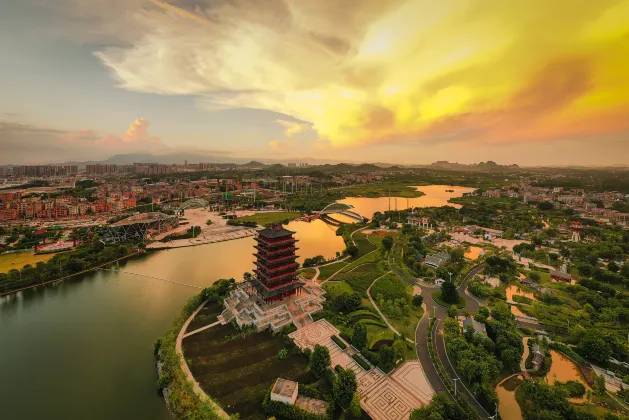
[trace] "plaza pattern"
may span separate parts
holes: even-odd
[[[325,319],[321,319],[294,332],[289,335],[301,349],[312,348],[317,344],[327,347],[330,353],[332,367],[339,365],[344,368],[353,370],[356,374],[361,401],[361,407],[375,420],[399,420],[408,418],[412,410],[429,402],[434,392],[426,377],[421,365],[418,361],[406,361],[393,372],[388,375],[374,367],[367,371],[361,368],[351,357],[357,351],[348,345],[347,349],[343,350],[331,340],[331,336],[340,334],[338,330]]]

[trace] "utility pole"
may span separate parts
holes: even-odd
[[[454,388],[455,388],[454,392],[455,394],[455,398],[457,395],[457,384],[458,378],[453,378],[454,384]]]

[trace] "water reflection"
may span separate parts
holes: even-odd
[[[413,207],[432,207],[449,206],[457,208],[461,207],[460,205],[447,202],[451,198],[460,197],[465,193],[474,191],[474,188],[462,187],[446,185],[430,185],[413,187],[425,194],[424,196],[415,198],[395,197],[380,197],[376,198],[358,197],[351,197],[338,201],[354,206],[357,212],[364,217],[371,218],[375,212],[383,212],[387,210],[401,210]]]
[[[141,257],[123,261],[112,266],[123,272],[99,270],[59,282],[0,298],[0,378],[12,378],[0,381],[0,405],[4,413],[20,413],[20,418],[135,419],[169,419],[162,397],[157,396],[155,385],[157,378],[152,351],[153,341],[169,328],[187,300],[200,290],[127,273],[137,273],[204,287],[221,278],[241,278],[243,273],[253,269],[254,238],[246,238],[226,242],[152,252]],[[343,240],[335,234],[336,229],[320,221],[310,223],[294,222],[287,227],[297,232],[300,259],[318,254],[330,257],[344,248]],[[23,404],[27,397],[37,395],[37,404]]]
[[[586,388],[586,390],[591,389],[584,377],[579,367],[563,354],[551,349],[550,351],[552,359],[551,367],[548,373],[546,374],[545,379],[547,383],[552,384],[556,381],[565,382],[572,380],[582,383]],[[580,398],[572,398],[571,401],[584,401],[584,397]]]
[[[519,375],[515,375],[506,379],[496,387],[496,392],[499,398],[498,409],[501,418],[511,420],[521,420],[523,419],[520,407],[515,397],[515,391],[522,381],[522,377]]]

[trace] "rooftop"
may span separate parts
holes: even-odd
[[[280,223],[275,223],[270,225],[266,228],[259,231],[258,232],[259,235],[268,238],[278,238],[293,235],[295,232],[285,229]]]
[[[298,385],[298,383],[296,382],[280,378],[278,378],[272,390],[272,393],[286,397],[291,398],[294,392]]]

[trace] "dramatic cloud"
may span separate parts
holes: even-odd
[[[158,137],[151,136],[148,131],[149,122],[143,119],[136,119],[122,137],[111,134],[99,135],[92,130],[88,129],[72,133],[68,131],[55,129],[38,127],[33,125],[0,121],[0,143],[2,147],[0,154],[0,163],[41,163],[44,155],[47,163],[79,159],[102,159],[116,153],[146,152],[153,153],[166,152],[168,149]]]
[[[317,132],[324,145],[340,146],[382,142],[446,138],[495,142],[504,142],[577,138],[629,130],[629,59],[629,0],[572,1],[515,1],[489,0],[475,3],[464,0],[372,0],[336,1],[268,0],[263,7],[255,0],[221,1],[164,0],[97,2],[73,0],[73,14],[86,13],[92,31],[119,40],[96,52],[124,89],[170,95],[199,95],[202,106],[210,110],[226,108],[258,108],[278,112],[309,123],[305,126]],[[301,125],[278,120],[288,138],[304,129]]]

